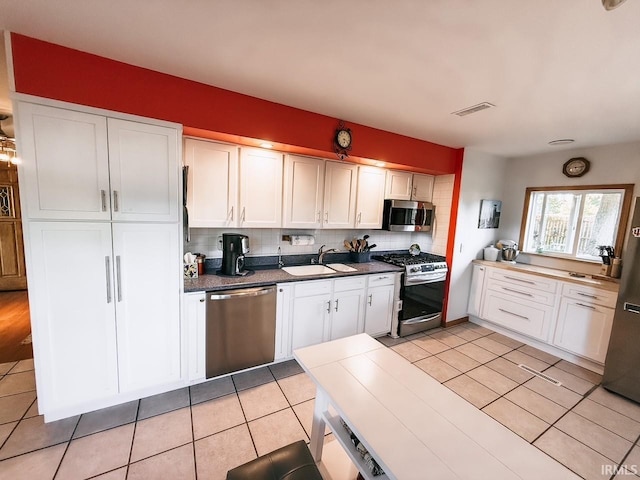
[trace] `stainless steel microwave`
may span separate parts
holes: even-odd
[[[432,203],[400,200],[392,200],[388,199],[384,200],[383,223],[383,229],[393,231],[413,231],[430,232],[435,218],[435,207]]]

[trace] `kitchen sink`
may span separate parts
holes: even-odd
[[[303,265],[299,266],[283,267],[282,270],[292,275],[297,276],[305,276],[314,275],[329,274],[336,273],[336,270],[329,268],[324,265],[319,265]]]
[[[328,267],[336,271],[341,272],[353,272],[358,270],[354,268],[344,264],[338,263],[330,263],[332,264],[327,264]]]

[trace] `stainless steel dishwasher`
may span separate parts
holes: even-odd
[[[276,286],[268,286],[207,293],[206,312],[206,377],[209,378],[274,361],[276,314]]]

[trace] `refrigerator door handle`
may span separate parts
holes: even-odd
[[[633,304],[625,301],[624,306],[624,310],[635,314],[640,314],[640,305]]]

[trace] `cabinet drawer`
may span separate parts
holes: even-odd
[[[483,316],[482,318],[518,332],[547,342],[548,333],[550,322],[553,312],[553,307],[548,306],[524,300],[516,299],[508,295],[502,293],[489,290],[486,294],[483,306]]]
[[[501,281],[490,279],[488,283],[487,288],[494,291],[500,292],[506,295],[513,297],[513,300],[526,300],[551,306],[555,305],[556,294],[530,288],[528,285],[524,286],[515,282],[508,283]]]
[[[362,276],[358,275],[360,276],[349,277],[341,279],[336,279],[334,282],[334,291],[338,292],[352,290],[361,289],[365,289],[366,277]]]
[[[332,280],[320,280],[318,281],[304,281],[295,283],[295,297],[302,297],[314,295],[327,294],[331,294],[332,290]]]
[[[520,286],[552,293],[556,292],[558,282],[554,280],[541,276],[526,274],[510,270],[505,270],[492,268],[488,268],[489,278],[505,282],[513,286]]]
[[[562,295],[574,299],[607,307],[614,308],[617,300],[617,293],[592,287],[579,285],[570,283],[564,283],[562,287]]]
[[[368,283],[369,287],[381,286],[386,285],[392,285],[395,283],[395,279],[396,273],[386,273],[382,274],[370,275],[368,277]]]

